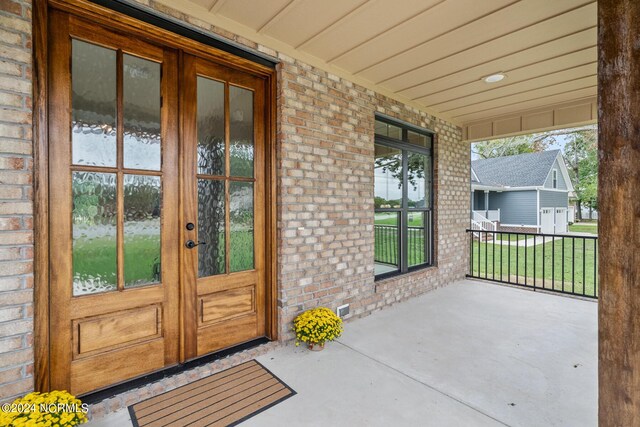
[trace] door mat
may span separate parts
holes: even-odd
[[[258,362],[252,360],[133,405],[128,407],[133,425],[137,427],[185,426],[228,426],[237,424],[279,403],[296,394],[293,390]]]

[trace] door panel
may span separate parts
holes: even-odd
[[[178,164],[162,160],[177,157],[176,119],[167,110],[177,111],[177,53],[112,33],[64,13],[52,12],[50,46],[50,167],[51,293],[51,387],[81,394],[177,363],[179,359],[179,333],[178,326],[179,274],[175,261],[178,256]]]
[[[184,185],[183,238],[198,246],[182,248],[185,267],[183,278],[187,297],[185,315],[185,335],[184,356],[188,359],[265,335],[264,200],[264,81],[256,77],[185,54],[183,72],[183,101],[184,109],[183,148],[183,179]],[[195,224],[192,230],[187,229],[187,223]]]

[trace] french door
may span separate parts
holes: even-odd
[[[186,54],[183,61],[182,101],[185,106],[183,129],[183,220],[186,224],[182,228],[186,248],[183,252],[185,295],[184,321],[185,327],[185,358],[195,357],[265,334],[264,237],[264,194],[264,122],[256,112],[264,112],[264,93],[262,79]]]
[[[50,273],[49,296],[50,361],[49,376],[51,389],[66,389],[76,394],[83,394],[265,335],[265,81],[247,73],[97,26],[72,15],[52,10],[49,43],[49,211]]]

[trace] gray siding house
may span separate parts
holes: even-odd
[[[567,232],[570,215],[569,196],[574,190],[560,150],[551,150],[542,152],[471,161],[471,195],[472,227],[493,230],[535,232],[552,234]]]

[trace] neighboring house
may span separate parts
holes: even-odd
[[[552,233],[567,232],[569,217],[569,196],[574,190],[560,149],[541,152],[471,161],[472,218],[476,227],[513,231]]]

